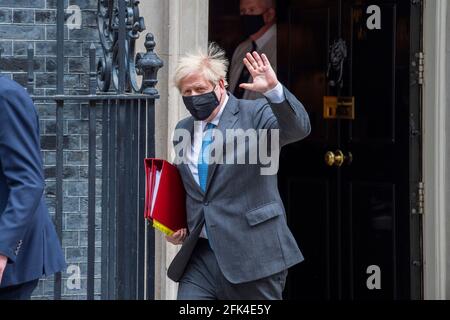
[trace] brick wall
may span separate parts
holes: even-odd
[[[0,72],[8,75],[25,86],[27,79],[27,45],[32,44],[35,51],[35,95],[50,95],[55,92],[56,78],[56,0],[0,0],[0,46],[3,50],[2,58],[0,62]],[[77,266],[81,269],[81,289],[69,289],[66,284],[70,274],[63,272],[63,299],[84,299],[86,295],[87,227],[87,184],[88,138],[87,134],[88,120],[87,104],[67,103],[64,108],[64,168],[63,237],[62,242],[68,265]],[[72,94],[86,93],[88,86],[88,49],[92,41],[98,42],[98,31],[96,25],[97,0],[65,0],[65,9],[70,5],[77,5],[82,11],[82,29],[65,30],[65,71],[64,80],[66,92]],[[46,197],[51,214],[55,212],[55,130],[55,104],[51,102],[37,104],[40,120],[42,139],[41,139],[47,184]],[[34,293],[33,299],[51,299],[53,295],[53,276],[40,281],[39,286]],[[96,288],[97,298],[100,291],[100,247],[96,251]],[[97,233],[97,246],[100,246],[100,229]],[[101,162],[101,152],[97,151],[97,159]],[[98,215],[96,224],[99,229],[101,222]],[[97,200],[99,212],[100,196]],[[98,119],[102,111],[99,107]],[[97,127],[101,132],[101,122]],[[101,177],[99,167],[97,176]],[[100,138],[97,145],[100,148]]]

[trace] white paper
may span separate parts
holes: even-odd
[[[159,186],[160,181],[161,171],[157,170],[155,174],[156,174],[155,178],[155,182],[152,197],[151,213],[151,217],[153,217],[153,210],[156,199],[157,194]]]

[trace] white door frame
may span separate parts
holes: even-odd
[[[172,143],[172,135],[177,122],[187,116],[188,112],[184,106],[180,95],[173,82],[173,78],[179,57],[189,51],[193,51],[197,48],[207,48],[208,36],[209,0],[146,0],[140,2],[141,14],[146,18],[147,31],[154,33],[157,44],[155,50],[164,62],[164,67],[158,72],[158,89],[162,97],[156,102],[156,116],[158,120],[155,124],[156,144],[156,156],[171,161],[174,155]],[[155,232],[155,300],[169,300],[176,299],[178,286],[167,277],[167,269],[180,247],[166,242],[163,235],[159,232]],[[139,51],[145,51],[144,45],[144,37],[140,38],[139,45]]]
[[[448,3],[447,0],[424,0],[424,43],[425,65],[423,96],[423,170],[425,193],[425,206],[423,223],[424,259],[424,293],[425,299],[446,299],[447,265],[447,247],[446,232],[448,225],[446,202],[447,177],[446,172],[446,150],[447,146],[446,135],[446,106],[447,100],[446,90],[447,64],[446,49]]]

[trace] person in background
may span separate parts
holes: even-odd
[[[275,0],[240,0],[240,15],[242,25],[246,38],[234,51],[231,63],[229,77],[230,83],[229,90],[239,99],[245,99],[252,100],[265,97],[257,92],[246,90],[240,87],[240,84],[251,82],[251,76],[247,69],[243,65],[242,61],[245,57],[246,53],[256,51],[261,54],[264,52],[276,74],[277,68],[277,37],[276,14],[276,4]]]
[[[50,275],[62,271],[66,266],[62,250],[53,224],[50,218],[43,195],[45,184],[40,146],[39,123],[37,111],[30,97],[23,87],[6,77],[0,77],[0,251],[0,300],[29,300],[38,283],[40,277]]]

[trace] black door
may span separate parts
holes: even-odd
[[[308,139],[284,148],[281,156],[279,186],[287,210],[289,224],[305,256],[305,262],[291,269],[287,283],[286,298],[307,299],[405,299],[422,297],[421,281],[420,228],[420,217],[415,210],[414,187],[420,178],[419,164],[420,155],[416,137],[420,136],[419,117],[419,86],[413,66],[420,47],[420,2],[411,5],[411,1],[322,0],[291,0],[278,6],[278,76],[304,103],[310,115],[313,131]],[[354,97],[354,119],[324,119],[324,96]]]

